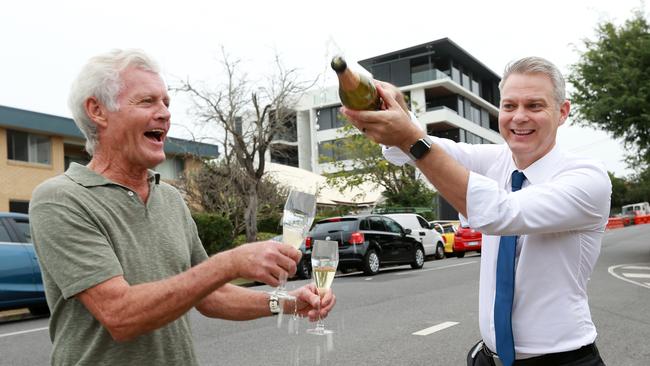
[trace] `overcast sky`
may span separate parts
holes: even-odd
[[[363,1],[339,0],[317,1],[209,1],[179,0],[137,1],[133,0],[77,1],[22,0],[4,2],[0,14],[0,105],[70,117],[66,102],[70,83],[90,56],[116,48],[141,48],[158,60],[168,83],[180,78],[195,80],[218,80],[220,47],[224,46],[228,53],[243,60],[252,78],[263,73],[276,51],[286,66],[300,69],[306,80],[328,72],[327,65],[332,54],[341,50],[349,60],[359,60],[438,39],[447,36],[499,75],[507,62],[520,57],[534,55],[548,58],[566,72],[569,65],[577,61],[583,38],[594,38],[596,24],[606,20],[621,24],[632,15],[632,10],[641,7],[641,0],[550,0],[535,2],[513,1]],[[572,126],[570,120],[559,131],[559,144],[571,151],[601,159],[609,170],[620,176],[630,174],[624,165],[622,144],[600,131]],[[172,95],[172,136],[182,137],[195,128],[186,112],[188,105]]]

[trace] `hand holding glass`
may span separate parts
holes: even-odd
[[[316,240],[312,249],[311,260],[313,272],[313,276],[318,292],[321,297],[329,290],[334,279],[339,259],[338,250],[338,242],[334,241],[320,240]],[[306,330],[308,334],[323,335],[335,333],[333,331],[325,328],[324,323],[319,314],[319,319],[315,328]]]

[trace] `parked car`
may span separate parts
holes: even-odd
[[[295,277],[299,279],[307,279],[311,278],[312,269],[311,264],[311,244],[307,245],[307,241],[304,241],[300,248],[302,255],[301,259],[297,266]],[[271,240],[282,242],[282,235],[279,235],[272,238]]]
[[[471,251],[476,251],[480,253],[482,244],[482,234],[479,232],[467,226],[461,226],[457,230],[454,237],[453,251],[458,258],[463,258],[466,252]]]
[[[345,271],[353,268],[363,270],[368,276],[377,274],[381,266],[409,264],[415,269],[422,268],[424,263],[424,249],[421,242],[410,236],[411,230],[405,229],[393,219],[379,215],[360,215],[354,216],[334,217],[318,221],[311,230],[307,242],[312,244],[314,240],[333,240],[338,242],[339,250],[339,270]]]
[[[445,257],[444,244],[442,236],[432,228],[430,224],[422,216],[412,213],[400,213],[396,214],[384,214],[384,216],[389,217],[395,220],[404,228],[411,229],[411,233],[409,235],[422,243],[424,250],[425,256],[433,256],[437,259],[441,259]]]
[[[27,307],[34,315],[45,315],[50,313],[46,301],[42,280],[41,272],[31,238],[28,214],[0,212],[0,310],[23,308]]]
[[[446,256],[450,256],[454,255],[453,247],[455,234],[460,224],[459,221],[443,221],[440,220],[436,221],[431,221],[430,223],[433,229],[441,235],[443,239],[444,243],[444,251]]]

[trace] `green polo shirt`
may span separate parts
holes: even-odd
[[[185,271],[207,258],[188,208],[178,191],[168,184],[159,181],[159,174],[149,171],[150,195],[145,205],[139,196],[128,188],[113,182],[82,165],[73,163],[64,174],[48,180],[37,187],[30,204],[30,217],[33,239],[41,267],[47,300],[51,310],[50,335],[53,345],[51,365],[197,365],[192,339],[188,314],[167,325],[127,342],[116,343],[107,331],[75,297],[78,293],[121,274],[130,285],[158,281]]]

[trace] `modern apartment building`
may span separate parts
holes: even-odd
[[[452,139],[457,142],[478,143],[504,143],[498,132],[499,76],[448,38],[438,40],[381,55],[358,62],[377,79],[389,82],[399,87],[409,97],[411,108],[430,135]],[[346,158],[333,156],[331,150],[326,149],[326,144],[341,138],[340,129],[344,124],[338,112],[340,105],[336,86],[321,90],[317,90],[303,98],[297,109],[296,120],[297,142],[297,155],[298,167],[317,173],[330,172],[332,167],[322,163],[320,157],[324,155],[339,159]],[[456,219],[458,213],[442,199],[438,205],[439,217],[443,219]]]
[[[44,180],[64,172],[71,162],[86,164],[90,158],[84,151],[85,138],[72,119],[3,106],[0,105],[0,211],[27,212],[33,189]],[[200,157],[218,157],[218,146],[168,137],[164,147],[168,159],[156,168],[164,180],[176,180],[184,172],[198,166]]]

